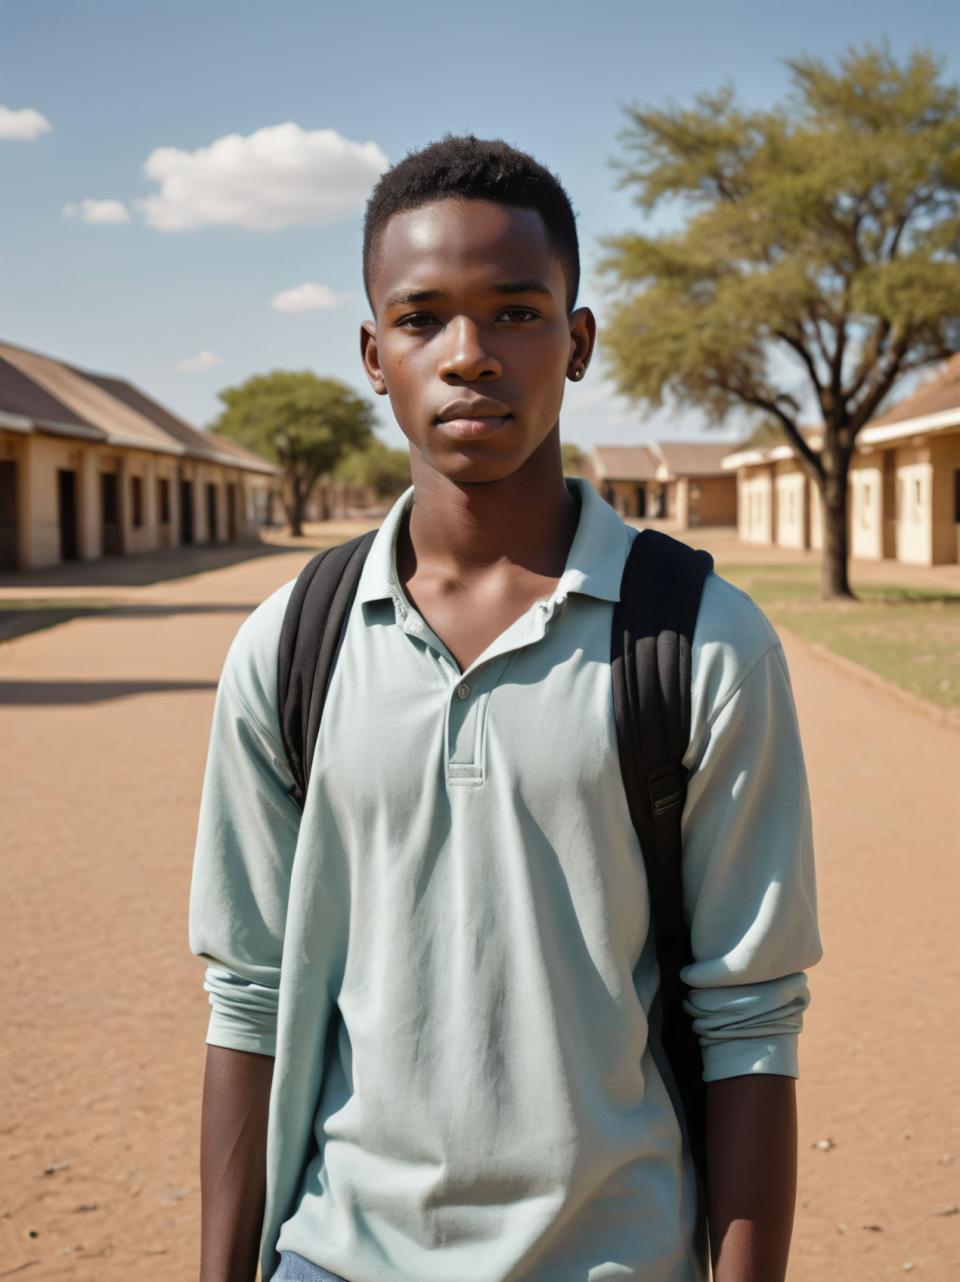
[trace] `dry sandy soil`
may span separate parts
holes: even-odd
[[[0,1278],[186,1282],[195,1278],[199,1209],[196,1146],[206,1007],[199,962],[186,949],[186,905],[199,792],[216,679],[229,641],[247,611],[297,571],[309,552],[278,549],[269,555],[122,592],[126,606],[104,618],[86,617],[0,645],[0,844],[4,877],[2,953],[7,1021],[0,1062]],[[813,998],[802,1043],[800,1192],[790,1278],[795,1282],[872,1282],[909,1273],[928,1282],[960,1278],[960,1151],[957,915],[960,874],[960,735],[784,637],[805,740],[814,809],[825,960],[811,975]]]

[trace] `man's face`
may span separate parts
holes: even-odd
[[[432,468],[458,483],[503,480],[522,466],[558,424],[565,378],[585,369],[593,345],[594,321],[587,308],[567,311],[567,283],[560,260],[550,246],[538,212],[479,200],[446,199],[392,216],[383,229],[370,270],[370,288],[376,319],[361,328],[361,346],[365,367],[376,392],[388,394],[395,417],[414,448]]]

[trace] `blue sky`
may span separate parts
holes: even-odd
[[[805,51],[831,59],[853,43],[886,39],[896,54],[924,45],[944,56],[950,76],[960,76],[960,4],[955,0],[805,0],[694,0],[569,3],[565,0],[490,0],[475,8],[431,0],[406,5],[231,1],[0,0],[0,147],[0,337],[84,366],[128,377],[200,427],[215,418],[218,389],[272,368],[309,368],[367,390],[357,355],[357,329],[367,313],[359,271],[362,195],[381,156],[390,161],[449,130],[501,136],[529,150],[561,175],[578,212],[585,271],[582,299],[604,315],[594,270],[600,236],[638,226],[640,217],[610,169],[626,103],[660,104],[732,81],[746,105],[769,105],[788,87],[783,59]],[[615,401],[597,360],[583,384],[568,391],[561,434],[581,445],[703,434],[695,415],[650,415]],[[336,166],[336,208],[315,208],[311,190],[290,195],[300,221],[264,231],[273,215],[261,181],[254,194],[216,188],[224,165],[241,188],[262,173],[263,154],[292,147],[308,166]],[[278,311],[272,300],[304,284],[326,287],[307,296],[325,307]],[[384,440],[404,443],[385,400],[376,401]],[[236,141],[204,151],[230,134]]]

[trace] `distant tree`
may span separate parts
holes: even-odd
[[[779,424],[804,470],[822,492],[825,520],[822,595],[851,596],[847,568],[847,477],[858,432],[878,411],[903,374],[948,357],[960,348],[960,92],[931,53],[920,51],[899,66],[888,50],[868,45],[843,56],[835,70],[810,56],[790,60],[793,94],[770,110],[746,111],[736,105],[732,88],[701,94],[690,108],[629,108],[621,179],[644,212],[663,204],[684,215],[682,230],[610,236],[603,266],[617,293],[603,340],[619,392],[649,406],[659,406],[667,392],[681,404],[703,408],[715,422],[736,406],[760,410]],[[799,430],[804,398],[772,357],[778,350],[792,359],[823,420],[823,450],[813,451]]]
[[[374,438],[366,445],[345,455],[335,469],[335,478],[354,485],[372,487],[380,498],[396,496],[412,483],[408,449],[395,449],[387,447],[382,441]]]
[[[580,447],[570,442],[565,442],[561,444],[563,469],[565,475],[578,476],[582,475],[582,471],[584,459],[583,452]]]
[[[283,469],[285,510],[292,535],[301,536],[304,507],[318,478],[332,470],[347,452],[370,441],[374,422],[373,407],[343,382],[304,371],[296,372],[277,371],[253,377],[218,394],[225,407],[211,428],[277,463]]]

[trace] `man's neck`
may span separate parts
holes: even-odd
[[[501,481],[467,484],[456,483],[413,460],[414,500],[406,530],[402,530],[398,554],[408,573],[428,571],[463,583],[495,573],[499,567],[509,573],[518,568],[539,576],[557,578],[562,573],[577,524],[580,506],[565,485],[559,449],[555,442],[547,442],[515,473]]]

